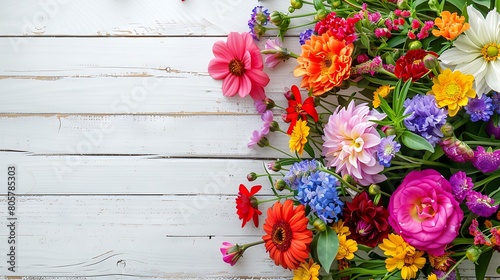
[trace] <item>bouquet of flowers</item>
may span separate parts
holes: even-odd
[[[262,129],[253,131],[248,147],[253,148],[271,148],[282,152],[283,157],[267,164],[262,174],[248,173],[248,182],[266,176],[275,197],[264,222],[262,240],[249,244],[223,243],[221,249],[224,261],[234,266],[248,247],[262,243],[276,265],[294,271],[294,279],[442,279],[459,279],[458,264],[469,260],[475,263],[476,279],[483,279],[494,251],[500,251],[500,215],[498,211],[500,196],[500,117],[500,0],[291,0],[288,11],[269,11],[262,6],[255,7],[248,22],[250,31],[246,33],[231,32],[226,40],[213,44],[213,58],[207,68],[213,79],[222,80],[222,91],[225,96],[251,96],[263,121]],[[300,85],[292,85],[283,92],[287,105],[278,105],[266,95],[265,87],[271,82],[267,72],[289,58],[297,63],[292,75],[301,79]],[[241,183],[236,201],[236,212],[244,227],[250,220],[257,227],[263,210],[257,195],[262,185],[247,187]],[[301,30],[295,44],[300,44],[301,53],[293,53],[284,46],[283,39],[288,31]],[[289,148],[274,147],[269,140],[271,132],[289,135]],[[275,33],[261,49],[258,42],[271,32]]]

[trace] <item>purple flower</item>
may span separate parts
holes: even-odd
[[[254,103],[255,106],[257,111],[259,114],[263,114],[267,109],[267,105],[265,101],[266,100],[255,100]]]
[[[317,164],[316,160],[312,159],[313,160],[305,160],[298,162],[294,163],[291,167],[288,172],[283,178],[287,185],[291,187],[292,189],[296,190],[298,186],[299,182],[303,176],[307,176],[312,172],[317,170]]]
[[[433,269],[433,273],[435,274],[438,279],[440,279],[445,276],[447,272],[436,269]],[[454,269],[446,278],[446,280],[455,280],[456,278],[456,273]]]
[[[488,217],[494,214],[498,209],[499,205],[494,205],[494,200],[488,196],[484,195],[479,192],[471,190],[468,194],[466,198],[466,206],[475,214],[482,217]]]
[[[286,48],[283,48],[281,41],[277,38],[273,39],[269,39],[266,41],[265,48],[261,53],[265,55],[265,63],[268,68],[273,68],[277,66],[280,61],[284,61],[290,58],[290,54]]]
[[[306,44],[304,43],[308,40],[309,40],[313,33],[313,30],[311,29],[307,29],[303,31],[299,34],[299,39],[300,45]]]
[[[338,221],[338,216],[342,213],[343,202],[339,199],[336,188],[338,184],[338,180],[333,176],[325,172],[312,172],[307,176],[303,176],[298,185],[298,190],[296,198],[304,205],[309,205],[312,211],[316,213],[316,215],[326,223],[330,223],[334,221]]]
[[[394,141],[395,135],[392,135],[387,137],[381,138],[381,142],[378,146],[377,153],[378,159],[380,164],[386,167],[389,167],[392,159],[399,150],[400,150],[401,146],[398,142]]]
[[[248,22],[248,27],[249,25],[250,32],[249,32],[255,40],[259,40],[261,36],[265,33],[266,29],[264,26],[266,25],[269,20],[270,13],[267,9],[263,9],[263,6],[256,6],[252,11],[251,17],[249,21]]]
[[[493,92],[491,97],[492,101],[492,109],[498,114],[500,114],[500,94],[497,92]]]
[[[234,266],[239,259],[243,254],[243,250],[240,246],[236,244],[234,245],[228,242],[223,242],[221,247],[220,248],[223,257],[223,261],[231,265],[232,266]]]
[[[474,185],[471,178],[467,177],[465,172],[461,171],[459,171],[451,176],[449,182],[451,183],[452,187],[452,192],[455,198],[458,202],[462,202],[470,191],[471,191]]]
[[[272,112],[273,111],[267,110],[261,116],[262,121],[263,119],[263,126],[261,129],[261,135],[263,136],[267,136],[269,133],[272,123],[274,120],[274,116]]]
[[[474,160],[474,151],[464,142],[458,139],[453,136],[441,139],[439,143],[447,157],[456,162],[464,163],[470,161]]]
[[[481,98],[469,98],[469,102],[464,108],[466,109],[466,113],[470,115],[471,122],[476,122],[480,120],[484,121],[488,121],[493,114],[493,109],[492,99],[486,95],[482,94]]]
[[[478,146],[474,152],[474,157],[472,161],[474,167],[475,167],[479,170],[484,173],[488,173],[497,170],[500,166],[500,150],[492,151],[489,149],[487,152],[482,146]]]
[[[433,146],[437,144],[443,135],[440,129],[446,123],[447,111],[443,108],[438,108],[434,96],[430,95],[417,95],[410,99],[405,100],[404,104],[405,110],[403,115],[409,115],[404,121],[405,126],[411,131],[423,137]]]
[[[263,138],[264,137],[259,130],[254,130],[250,139],[250,141],[247,145],[248,148],[252,148],[259,144],[259,143]]]

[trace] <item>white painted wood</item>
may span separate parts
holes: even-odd
[[[18,186],[15,192],[19,195],[88,195],[92,194],[99,195],[197,195],[201,194],[212,195],[236,195],[240,183],[250,187],[259,184],[263,186],[260,195],[272,194],[268,177],[262,177],[252,182],[247,181],[246,174],[253,171],[259,174],[265,174],[264,166],[269,160],[220,159],[212,158],[165,158],[157,156],[70,156],[66,155],[40,156],[23,153],[1,152],[0,170],[6,170],[9,165],[16,165],[19,175]],[[7,195],[7,188],[0,188],[0,195]],[[0,183],[5,184],[3,174],[0,175]]]
[[[0,1],[0,35],[43,35],[47,36],[60,35],[125,36],[133,36],[182,35],[186,36],[201,35],[222,35],[232,31],[244,32],[248,30],[247,24],[252,8],[259,4],[272,11],[277,9],[284,11],[289,6],[289,1],[264,1],[230,0],[187,0],[183,2],[179,0],[164,1],[160,0],[147,0],[120,2],[109,0],[89,0],[85,1],[69,0],[26,0],[21,2],[13,0]],[[300,24],[305,22],[298,20]]]
[[[213,56],[211,48],[214,42],[226,39],[223,37],[209,38],[110,38],[24,38],[27,44],[14,48],[8,38],[0,38],[0,87],[2,91],[0,98],[0,112],[9,113],[175,113],[215,112],[222,113],[256,113],[251,97],[242,98],[226,98],[222,96],[221,81],[214,80],[208,75],[207,67]],[[283,95],[285,88],[300,83],[300,79],[293,77],[293,69],[296,65],[296,61],[290,60],[274,69],[266,69],[273,82],[266,87],[267,95],[280,104],[286,104]],[[293,47],[291,50],[298,52],[300,46],[295,38],[285,40]]]
[[[264,149],[257,147],[251,150],[247,147],[252,131],[260,129],[262,125],[261,116],[251,115],[224,115],[210,114],[208,115],[84,115],[64,115],[0,117],[0,126],[2,146],[1,150],[12,150],[40,154],[99,154],[104,155],[108,154],[155,155],[170,157],[227,157],[274,158],[284,155],[268,148]],[[274,142],[277,147],[282,147],[285,151],[289,151],[287,145],[289,136],[281,132],[276,132],[269,135],[269,139]],[[281,127],[287,128],[282,122]]]

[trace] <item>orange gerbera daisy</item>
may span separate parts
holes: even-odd
[[[286,200],[282,205],[278,200],[267,212],[267,216],[263,228],[266,234],[262,237],[265,243],[266,250],[274,261],[276,265],[280,265],[286,269],[295,269],[309,257],[309,246],[312,241],[312,231],[307,228],[308,220],[305,214],[305,209],[303,205],[294,208],[292,200]]]
[[[313,95],[318,96],[332,89],[341,85],[344,80],[348,79],[350,75],[352,59],[351,55],[354,49],[353,44],[346,44],[345,41],[340,41],[335,38],[330,30],[320,36],[312,35],[310,39],[302,47],[302,52],[300,56],[297,60],[299,64],[294,71],[294,75],[298,77],[302,76],[301,87],[311,90]]]

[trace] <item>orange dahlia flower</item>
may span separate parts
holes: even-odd
[[[292,200],[286,200],[282,205],[278,200],[267,212],[267,216],[263,228],[266,234],[262,237],[265,243],[266,250],[274,261],[276,265],[280,265],[286,269],[295,269],[309,257],[309,246],[312,241],[312,231],[307,228],[308,220],[305,214],[305,209],[303,205],[294,208]]]
[[[456,12],[452,13],[448,11],[442,11],[440,19],[439,17],[435,19],[435,24],[439,29],[432,30],[432,34],[437,37],[442,36],[448,40],[452,40],[462,33],[466,30],[470,28],[470,26],[468,23],[464,23],[466,18],[463,16],[458,16]]]
[[[296,61],[300,64],[294,70],[294,75],[298,77],[302,77],[301,87],[311,90],[313,95],[318,96],[332,89],[341,85],[343,81],[349,78],[351,70],[352,58],[351,56],[354,48],[353,44],[346,44],[345,41],[338,41],[332,34],[330,30],[320,36],[313,35],[302,47],[302,52],[300,56]]]

